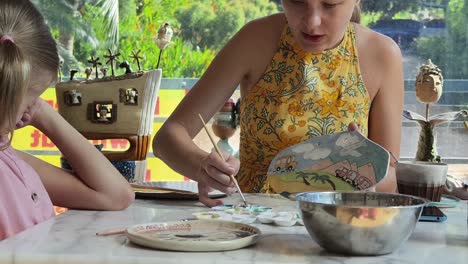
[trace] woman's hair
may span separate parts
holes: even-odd
[[[359,24],[361,20],[361,12],[360,3],[356,5],[353,11],[351,19],[351,22],[357,23]]]
[[[56,44],[42,16],[32,3],[28,0],[0,0],[0,127],[5,128],[12,134],[15,128],[19,108],[30,84],[30,76],[33,69],[39,69],[43,71],[50,72],[52,78],[56,78],[59,65],[59,61]]]

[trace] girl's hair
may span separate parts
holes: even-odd
[[[59,61],[56,44],[42,16],[32,3],[28,0],[0,0],[0,127],[3,129],[7,128],[10,133],[13,134],[20,105],[28,89],[32,70],[39,69],[50,73],[52,78],[57,78]]]
[[[351,22],[357,23],[359,24],[361,20],[361,10],[360,3],[356,5],[353,11],[351,19]]]

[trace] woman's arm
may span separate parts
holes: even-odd
[[[229,192],[234,186],[228,175],[237,173],[239,166],[238,160],[231,157],[225,162],[215,153],[210,155],[194,144],[192,140],[203,126],[197,114],[202,115],[206,122],[210,119],[232,95],[238,85],[249,83],[252,77],[252,83],[257,81],[258,76],[253,76],[261,69],[262,73],[272,56],[265,52],[271,48],[272,52],[277,43],[264,36],[268,34],[272,35],[275,30],[280,32],[282,28],[278,26],[273,30],[264,28],[285,19],[277,15],[249,23],[238,32],[217,55],[205,73],[177,107],[156,135],[153,141],[153,150],[155,155],[179,173],[197,181],[225,192]]]
[[[75,175],[54,166],[30,155],[18,151],[19,155],[36,170],[44,184],[54,205],[70,208],[85,209],[108,210],[119,210],[127,207],[134,201],[134,194],[129,184],[124,178],[107,159],[102,153],[101,153],[51,107],[41,99],[37,99],[36,106],[37,110],[32,117],[31,124],[50,138],[66,158],[73,168]]]
[[[404,99],[404,88],[402,62],[402,58],[400,49],[391,39],[378,36],[379,40],[373,43],[375,51],[374,69],[378,69],[375,75],[379,78],[377,84],[378,89],[373,99],[370,112],[369,123],[369,138],[382,146],[390,152],[394,157],[398,158],[400,154],[403,103]],[[395,168],[395,161],[391,154],[389,171],[386,178],[376,186],[376,191],[389,192],[397,192]]]

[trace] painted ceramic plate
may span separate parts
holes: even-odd
[[[139,182],[131,184],[133,189],[135,193],[136,198],[151,199],[183,199],[198,200],[198,188],[197,183],[192,181],[188,182],[182,181],[178,182],[174,181],[175,182]],[[214,191],[209,193],[209,197],[214,198],[218,198],[226,196],[226,194],[219,191]]]
[[[311,138],[311,139],[284,149],[272,160],[267,173],[267,178],[265,187],[266,191],[273,193],[282,193],[287,194],[311,191],[352,190],[368,190],[385,177],[388,169],[390,155],[384,148],[371,141],[358,132],[344,132]]]
[[[131,242],[146,247],[158,249],[177,251],[225,251],[238,249],[252,245],[257,241],[261,233],[259,229],[249,225],[227,221],[207,220],[194,220],[192,221],[184,221],[160,223],[153,223],[138,225],[131,227],[126,230],[127,236]]]

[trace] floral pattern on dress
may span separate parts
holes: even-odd
[[[355,33],[353,24],[349,24],[343,40],[336,48],[319,53],[305,52],[295,40],[287,25],[283,31],[278,49],[267,69],[256,85],[252,87],[248,95],[242,96],[240,124],[241,128],[240,143],[240,156],[241,166],[238,174],[239,184],[244,192],[263,192],[266,182],[266,173],[271,162],[278,153],[285,148],[316,136],[346,131],[350,122],[356,122],[359,126],[363,135],[367,136],[368,130],[368,119],[370,107],[370,99],[362,79],[360,72],[355,41]]]

